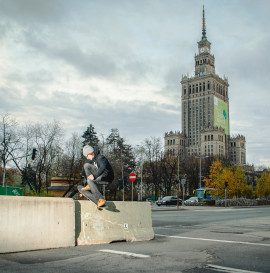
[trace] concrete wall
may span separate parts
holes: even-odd
[[[6,196],[0,196],[0,253],[14,252],[75,246],[75,241],[79,245],[98,244],[124,240],[129,241],[139,241],[150,240],[154,238],[154,232],[152,226],[151,208],[149,202],[107,202],[107,208],[99,211],[91,201],[75,201],[70,198],[42,197]]]
[[[0,253],[14,252],[32,250],[53,248],[66,247],[70,247],[75,245],[75,227],[74,200],[67,198],[28,197],[0,196],[0,217],[1,221],[0,228]]]
[[[154,238],[154,232],[152,226],[151,208],[150,203],[146,202],[106,202],[107,208],[108,209],[98,210],[92,202],[86,201],[75,201],[76,229],[76,237],[78,245],[85,245],[107,243],[114,241],[139,241],[150,240]]]

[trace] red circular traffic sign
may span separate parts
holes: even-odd
[[[136,179],[136,174],[135,173],[131,173],[129,176],[129,180],[132,182],[134,182]]]

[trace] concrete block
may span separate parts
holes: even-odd
[[[84,200],[80,201],[75,201],[75,219],[77,245],[85,245],[109,243],[115,241],[142,241],[154,239],[154,232],[152,226],[151,208],[149,202],[106,202],[107,208],[108,209],[98,210],[94,204],[89,201]]]
[[[67,198],[32,197],[14,196],[0,196],[0,217],[1,221],[0,230],[0,253],[16,252],[23,251],[44,249],[75,246],[75,211],[74,200]]]

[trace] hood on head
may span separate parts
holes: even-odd
[[[100,155],[100,151],[98,146],[94,146],[94,157],[95,159],[98,155],[99,153]]]

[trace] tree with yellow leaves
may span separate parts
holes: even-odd
[[[223,194],[224,188],[224,183],[223,185],[223,189],[222,187],[220,179],[220,177],[222,173],[223,167],[221,162],[217,158],[212,164],[210,168],[210,171],[209,178],[204,178],[203,182],[204,181],[206,185],[206,188],[213,188],[216,190],[211,191],[210,194],[216,197],[218,196],[222,196],[220,195]]]
[[[249,186],[248,187],[247,182],[243,168],[239,167],[237,167],[234,172],[234,177],[235,179],[233,187],[233,192],[232,196],[235,197],[239,198],[240,197],[251,197],[252,195],[252,190],[251,186]]]
[[[269,173],[264,172],[258,180],[257,183],[256,193],[258,197],[263,198],[261,197],[269,198],[270,196],[270,173],[268,172]]]
[[[249,197],[252,195],[252,191],[251,187],[247,185],[246,177],[242,168],[238,166],[235,170],[231,167],[223,167],[221,161],[217,160],[213,162],[210,168],[210,172],[209,177],[204,179],[207,188],[212,188],[216,189],[211,191],[211,195],[218,197],[225,197],[225,182],[228,182],[227,191],[227,197],[230,198]]]
[[[234,194],[235,183],[235,179],[234,174],[231,168],[225,167],[225,169],[224,167],[220,176],[220,191],[219,189],[220,195],[218,196],[225,197],[225,182],[228,182],[227,193],[227,198],[232,198]]]

